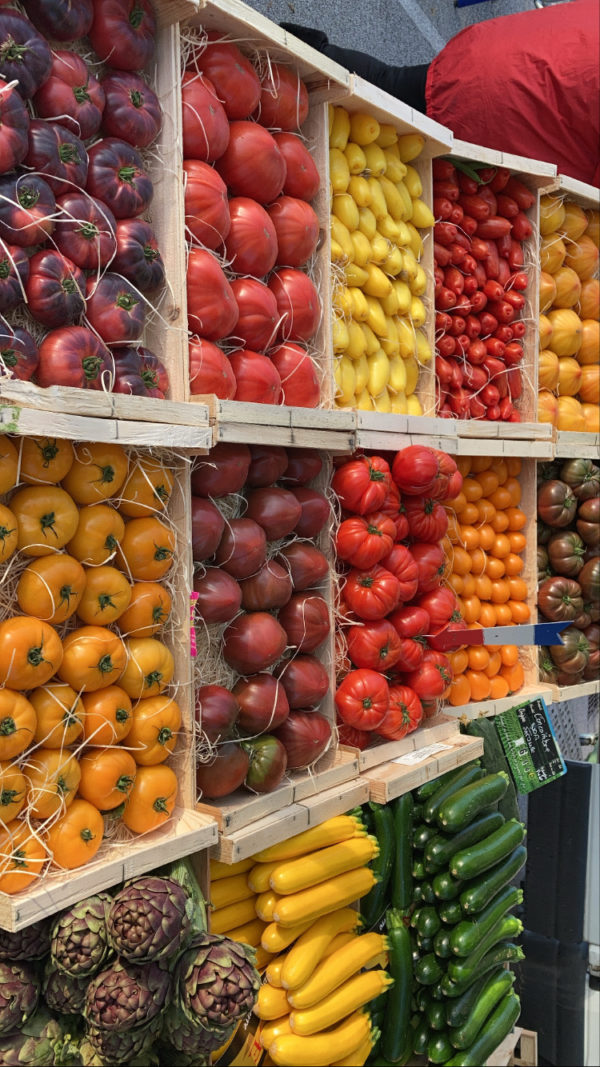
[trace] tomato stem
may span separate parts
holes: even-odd
[[[164,546],[157,546],[153,558],[157,561],[163,561],[168,558],[172,556],[172,551]]]
[[[156,670],[148,673],[144,678],[144,684],[145,688],[151,688],[155,685],[160,686],[163,676],[162,672]]]
[[[116,710],[115,714],[115,718],[116,722],[121,723],[125,723],[129,719],[130,715],[129,711],[125,708],[120,707]]]
[[[10,862],[12,862],[15,868],[27,868],[27,858],[25,850],[18,848],[11,853]]]
[[[143,106],[143,97],[142,93],[138,90],[132,90],[129,94],[130,100],[132,105],[138,109]]]
[[[99,357],[88,356],[82,360],[82,367],[86,380],[90,381],[96,379],[104,361]]]
[[[139,29],[140,26],[144,18],[144,11],[141,5],[137,3],[135,3],[130,13],[129,18],[130,25],[135,29]]]
[[[4,280],[5,279],[10,276],[12,269],[12,265],[9,260],[5,256],[0,262],[0,279]]]
[[[158,732],[157,740],[159,744],[164,745],[173,737],[173,733],[170,728],[164,727]]]
[[[115,788],[119,791],[126,793],[130,791],[134,783],[134,777],[124,775],[119,778],[115,784]]]
[[[85,222],[79,227],[78,231],[84,239],[92,241],[98,237],[100,232],[97,226],[91,222]]]
[[[32,666],[37,667],[42,663],[47,662],[44,657],[42,645],[38,646],[35,646],[29,649],[27,656],[27,662]]]
[[[24,58],[28,50],[28,45],[19,45],[9,33],[0,48],[0,60],[3,62],[24,62]]]
[[[0,795],[0,806],[9,806],[14,803],[21,795],[18,790],[3,789]]]
[[[4,717],[0,722],[0,736],[9,736],[14,733],[15,733],[17,729],[15,721],[12,717]]]
[[[17,198],[20,206],[26,209],[29,209],[37,204],[39,197],[39,191],[31,187],[20,185],[17,192]]]
[[[64,142],[59,146],[58,153],[59,159],[64,163],[80,163],[80,155],[76,146],[68,142]]]
[[[80,836],[84,842],[88,842],[94,840],[96,835],[88,828],[81,829]]]
[[[157,797],[152,806],[157,813],[161,813],[168,814],[167,799],[166,797]]]
[[[8,348],[0,351],[0,354],[4,363],[7,367],[14,367],[18,362],[18,358],[14,349]]]
[[[98,596],[98,600],[101,610],[105,610],[107,607],[111,607],[115,608],[116,605],[110,594],[101,594]]]
[[[131,185],[136,175],[136,168],[131,165],[125,165],[119,169],[118,174],[120,180]]]
[[[99,672],[104,674],[109,673],[114,670],[114,666],[110,654],[106,654],[101,657],[97,664],[97,668]]]
[[[120,293],[115,301],[116,306],[127,311],[131,311],[140,301],[130,293]]]
[[[73,94],[77,103],[84,103],[91,100],[88,90],[87,85],[77,86],[73,88]]]

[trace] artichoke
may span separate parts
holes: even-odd
[[[140,877],[125,885],[113,900],[107,919],[109,941],[120,957],[137,964],[141,964],[176,955],[188,936],[191,926],[187,906],[189,897],[182,885],[175,879],[150,876]]]
[[[88,982],[88,977],[76,978],[57,969],[54,965],[52,960],[48,959],[44,972],[42,987],[42,991],[46,1004],[51,1010],[63,1015],[79,1015],[83,1010]]]
[[[48,920],[43,920],[16,932],[10,932],[0,929],[0,960],[14,961],[19,960],[36,960],[41,958],[49,952],[50,946],[50,924]]]
[[[178,1061],[189,1062],[192,1066],[209,1060],[210,1054],[219,1048],[227,1041],[235,1029],[235,1023],[226,1029],[215,1029],[209,1030],[197,1023],[192,1023],[183,1013],[180,1007],[175,1003],[171,1003],[165,1012],[163,1027],[163,1039],[168,1041],[175,1052]],[[167,1062],[171,1063],[170,1058]]]
[[[204,1026],[208,1030],[226,1030],[251,1011],[255,1003],[261,982],[260,975],[251,961],[250,955],[252,951],[249,947],[223,936],[204,933],[195,935],[191,944],[182,954],[176,966],[177,998],[185,1015],[192,1024]]]
[[[104,1030],[125,1032],[147,1024],[162,1011],[168,995],[171,981],[171,975],[154,962],[139,968],[125,961],[117,960],[104,970],[93,977],[88,986],[83,1014],[89,1027]]]
[[[94,1053],[103,1060],[111,1064],[131,1063],[134,1058],[142,1055],[150,1050],[155,1043],[162,1028],[162,1019],[159,1013],[146,1025],[125,1031],[105,1030],[88,1024],[86,1032],[86,1039]]]
[[[74,977],[91,976],[97,973],[113,956],[113,951],[108,942],[106,920],[112,899],[108,893],[99,893],[64,911],[56,918],[51,931],[51,959],[61,971]]]
[[[64,1063],[62,1056],[63,1043],[68,1039],[61,1023],[53,1018],[45,1007],[41,1006],[19,1031],[0,1036],[0,1063],[5,1067],[52,1067],[56,1063]]]
[[[38,1003],[40,992],[40,983],[32,967],[21,961],[10,962],[6,961],[0,961],[0,1034],[9,1033],[13,1030],[20,1029],[27,1020],[34,1012]]]

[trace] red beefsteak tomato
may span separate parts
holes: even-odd
[[[234,399],[253,403],[272,404],[279,404],[281,397],[281,381],[279,373],[271,359],[266,355],[247,349],[239,349],[231,354],[230,359],[231,366],[236,380],[236,388]]]
[[[411,600],[416,595],[418,584],[418,567],[409,549],[401,544],[394,544],[390,552],[381,560],[381,565],[392,573],[397,579],[399,583],[398,596],[400,601],[405,603]]]
[[[222,39],[222,34],[218,31],[208,31],[205,49],[194,54],[190,66],[207,76],[213,84],[229,120],[244,119],[253,112],[260,98],[261,88],[260,79],[250,60],[243,54],[235,43]]]
[[[191,336],[189,344],[189,370],[190,390],[193,395],[202,394],[214,394],[220,399],[231,399],[235,396],[236,388],[236,379],[230,361],[223,351],[215,344],[202,338]]]
[[[383,721],[389,706],[389,688],[387,680],[380,672],[369,669],[356,669],[346,674],[336,691],[335,702],[337,712],[345,724],[363,730],[377,730]]]
[[[223,106],[210,79],[196,72],[185,71],[181,81],[183,150],[185,159],[193,159],[211,163],[220,158],[228,146],[230,135],[229,123]]]
[[[94,0],[94,16],[89,36],[93,48],[101,62],[105,62],[113,68],[126,71],[140,71],[148,65],[154,54],[156,31],[156,18],[153,5],[150,0]]]
[[[307,117],[309,106],[308,93],[306,87],[296,71],[287,66],[271,61],[266,67],[265,72],[261,80],[261,94],[255,117],[264,126],[279,130],[292,131],[301,127]]]
[[[49,76],[35,94],[33,101],[36,115],[45,119],[52,119],[71,130],[84,142],[97,134],[100,128],[105,102],[105,95],[100,83],[91,72],[82,57],[73,51],[57,50],[52,53],[52,62]]]
[[[306,200],[283,195],[268,207],[268,214],[276,232],[277,250],[276,264],[280,266],[301,267],[306,264],[316,250],[320,232],[318,216]]]
[[[307,274],[292,267],[281,267],[270,275],[268,284],[276,299],[280,320],[278,335],[281,340],[289,342],[310,340],[317,331],[321,315],[321,305],[317,289]]]
[[[410,548],[411,554],[417,565],[418,573],[418,582],[417,595],[428,593],[440,585],[445,572],[445,555],[440,545],[435,543],[415,541]]]
[[[46,334],[39,347],[39,361],[35,379],[40,386],[63,385],[80,388],[103,389],[110,391],[114,372],[114,366],[112,356],[109,350],[91,330],[80,326],[68,326],[55,329]]]
[[[426,594],[420,596],[416,602],[417,606],[425,609],[429,617],[431,632],[436,633],[448,624],[453,615],[458,609],[456,597],[452,589],[445,587],[439,587]]]
[[[389,691],[389,707],[383,720],[376,731],[378,735],[388,740],[399,740],[415,730],[420,724],[423,718],[423,708],[417,693],[409,686],[391,685]]]
[[[361,515],[378,512],[385,501],[391,477],[389,465],[386,460],[378,456],[361,456],[344,463],[336,469],[332,481],[332,487],[343,509]]]
[[[450,478],[457,468],[454,460],[441,451],[423,445],[412,445],[399,451],[395,456],[392,467],[392,477],[402,492],[409,495],[433,497],[435,499],[444,499]]]
[[[268,287],[256,278],[236,278],[230,284],[238,310],[238,316],[235,328],[235,338],[244,348],[263,353],[273,341],[277,329],[278,313],[276,300]]]
[[[271,133],[256,122],[235,119],[229,126],[229,142],[224,151],[217,161],[217,168],[234,197],[242,196],[256,200],[261,204],[267,204],[274,200],[282,191],[286,173],[285,161]]]
[[[360,619],[369,620],[375,620],[382,619],[397,607],[400,600],[400,582],[397,577],[384,567],[378,564],[367,570],[360,570],[352,568],[346,578],[343,587],[343,595],[347,605]]]
[[[450,661],[443,653],[433,650],[427,650],[418,669],[412,672],[408,672],[405,677],[406,683],[416,693],[419,698],[427,701],[443,695],[452,681],[453,676]]]
[[[385,672],[394,667],[398,660],[401,646],[401,639],[392,624],[386,619],[372,621],[359,625],[350,626],[346,632],[346,638],[348,654],[352,663],[358,668],[366,668],[378,671]]]
[[[382,513],[376,512],[367,516],[353,516],[343,520],[336,532],[335,544],[337,557],[360,569],[367,569],[380,562],[391,551],[394,544],[396,532],[395,524],[392,519]]]
[[[404,503],[405,512],[408,523],[410,536],[415,540],[424,542],[437,543],[444,537],[448,527],[448,516],[446,510],[440,502],[433,498],[421,496],[407,496]]]
[[[188,159],[183,162],[185,190],[185,224],[188,235],[208,249],[217,249],[223,242],[229,233],[231,222],[229,205],[226,186],[215,168],[200,160]]]
[[[316,367],[309,353],[301,346],[292,342],[279,345],[270,351],[270,358],[280,377],[283,399],[283,403],[288,406],[312,408],[318,407],[320,400],[320,385]]]
[[[230,225],[225,241],[225,253],[232,270],[239,274],[252,276],[253,279],[262,278],[269,273],[277,261],[278,247],[276,228],[267,211],[260,203],[248,196],[231,197],[229,204]]]
[[[192,332],[211,341],[216,341],[232,334],[238,320],[238,306],[231,287],[215,256],[205,249],[193,248],[189,251],[187,271],[188,323]]]
[[[273,136],[286,162],[286,177],[282,192],[288,196],[297,197],[307,201],[313,201],[320,187],[320,175],[314,160],[307,147],[298,135],[290,132],[274,132]]]

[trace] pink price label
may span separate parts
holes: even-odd
[[[192,591],[190,594],[190,652],[192,657],[197,656],[197,651],[196,634],[194,622],[195,608],[196,602],[199,596],[199,592]]]

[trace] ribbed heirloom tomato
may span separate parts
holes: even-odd
[[[377,512],[384,503],[391,480],[390,468],[387,462],[379,456],[371,457],[361,456],[338,467],[333,476],[332,487],[339,499],[342,507],[348,511],[361,515]]]
[[[360,569],[368,569],[381,561],[391,550],[396,537],[396,527],[392,519],[381,513],[376,512],[364,517],[356,516],[343,520],[336,532],[336,553],[339,558]]]
[[[443,695],[452,682],[452,669],[447,656],[434,650],[427,650],[418,669],[413,672],[407,673],[405,677],[406,683],[422,700],[429,700]]]
[[[99,130],[105,103],[105,94],[99,82],[90,71],[82,57],[75,52],[60,49],[52,52],[52,61],[49,76],[35,94],[34,103],[36,114],[44,119],[51,119],[65,126],[84,141],[94,136]]]
[[[423,718],[423,708],[419,697],[415,691],[408,686],[391,685],[389,689],[389,707],[383,720],[377,728],[376,733],[388,740],[400,740],[419,726]]]
[[[369,669],[359,669],[348,672],[338,687],[335,696],[335,703],[338,714],[347,725],[362,730],[377,730],[383,721],[389,706],[389,687],[386,679],[380,672]]]
[[[117,69],[138,71],[147,66],[155,52],[156,18],[151,0],[102,0],[94,4],[94,15],[89,35],[92,46],[99,59]]]
[[[359,668],[366,668],[384,672],[394,667],[397,663],[400,655],[401,639],[391,622],[387,619],[370,621],[362,625],[355,625],[348,628],[346,636],[348,654],[353,664]]]
[[[192,237],[209,249],[217,249],[228,235],[231,223],[230,208],[227,197],[227,187],[214,167],[195,159],[188,159],[183,162],[185,189],[185,221],[186,229]]]
[[[382,619],[397,607],[400,600],[401,585],[399,579],[383,566],[378,564],[368,570],[364,571],[352,568],[345,580],[343,588],[343,594],[348,607],[361,619],[375,620]]]
[[[182,127],[184,156],[188,159],[193,159],[208,163],[214,162],[222,156],[229,142],[230,130],[226,113],[218,97],[215,87],[209,78],[195,71],[186,70],[182,78]]]
[[[121,70],[111,70],[100,80],[106,99],[102,125],[103,132],[111,136],[119,136],[137,148],[147,148],[156,138],[161,126],[162,116],[161,107],[156,95],[144,80],[137,74]]]
[[[211,80],[230,120],[245,118],[253,112],[260,98],[261,84],[257,73],[250,61],[233,42],[221,40],[221,32],[208,30],[207,35],[207,43],[204,49],[193,54],[189,67],[203,73]]]

